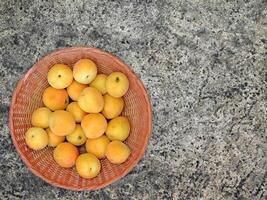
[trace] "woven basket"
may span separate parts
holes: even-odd
[[[142,83],[130,68],[116,57],[110,54],[95,48],[81,47],[73,47],[56,51],[39,60],[26,74],[19,82],[13,94],[12,101],[10,108],[9,119],[9,123],[12,139],[15,146],[22,159],[32,172],[39,177],[50,184],[62,188],[74,190],[94,190],[102,188],[112,183],[126,175],[138,162],[142,157],[145,151],[151,133],[152,123],[151,109],[149,99],[145,89]],[[73,168],[67,169],[60,167],[54,160],[52,154],[54,148],[48,147],[42,150],[34,151],[28,148],[25,142],[25,133],[27,129],[31,127],[31,115],[36,108],[43,106],[42,99],[42,93],[49,85],[47,81],[47,74],[49,69],[56,63],[63,63],[72,67],[75,62],[82,58],[88,58],[94,61],[98,67],[98,73],[108,74],[114,71],[120,71],[126,74],[129,80],[130,85],[129,90],[124,97],[125,103],[125,107],[122,115],[127,116],[131,124],[131,132],[125,143],[128,144],[132,151],[131,155],[125,163],[118,165],[111,164],[107,159],[101,159],[102,168],[100,174],[96,177],[92,179],[87,179],[81,178]]]

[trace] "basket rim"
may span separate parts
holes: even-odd
[[[141,160],[145,153],[152,131],[152,110],[150,101],[149,96],[145,87],[141,80],[137,76],[133,70],[125,63],[119,58],[110,53],[105,51],[98,48],[86,46],[77,46],[75,47],[60,48],[45,55],[34,64],[21,78],[17,84],[12,94],[12,98],[9,110],[9,127],[12,140],[14,145],[22,160],[30,171],[35,175],[51,185],[61,188],[76,191],[91,190],[97,190],[105,187],[117,181],[123,177],[131,171],[137,164]],[[130,72],[134,77],[136,82],[141,89],[145,99],[147,105],[148,117],[148,131],[145,138],[144,144],[138,156],[132,163],[129,167],[125,169],[122,173],[115,177],[109,180],[95,186],[74,187],[69,185],[60,184],[49,179],[42,175],[42,173],[31,167],[31,165],[20,149],[14,135],[13,117],[14,109],[14,104],[16,103],[17,95],[21,89],[23,84],[27,79],[30,74],[37,68],[38,68],[38,64],[48,57],[68,51],[72,51],[74,50],[95,51],[93,52],[104,54],[117,62],[124,67],[126,71]]]

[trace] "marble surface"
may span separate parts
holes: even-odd
[[[0,119],[0,199],[46,199],[204,199],[266,199],[267,171],[267,10],[267,0],[165,0],[123,1],[41,0],[0,0],[0,74],[1,80]],[[153,133],[146,154],[139,164],[124,178],[104,189],[96,191],[74,192],[52,187],[32,174],[22,162],[12,143],[8,126],[8,113],[13,90],[21,76],[41,57],[57,48],[85,45],[97,47],[113,53],[125,61],[138,75],[144,83],[150,96],[153,109]]]

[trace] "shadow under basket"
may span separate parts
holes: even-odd
[[[67,189],[76,190],[94,190],[102,188],[114,182],[129,173],[142,157],[146,149],[151,132],[152,126],[152,118],[150,102],[146,91],[142,83],[131,69],[124,63],[116,57],[99,49],[86,47],[74,47],[59,50],[51,53],[38,61],[24,76],[19,82],[13,94],[12,101],[10,108],[9,119],[9,125],[13,142],[22,159],[31,171],[36,175],[48,183],[55,186]],[[99,73],[109,74],[114,71],[120,71],[127,75],[129,82],[129,89],[124,97],[125,107],[122,115],[128,117],[131,125],[130,135],[125,142],[132,150],[131,154],[125,163],[118,165],[112,164],[106,159],[101,160],[102,169],[99,175],[92,179],[85,179],[79,176],[74,168],[66,169],[59,166],[54,160],[52,154],[54,148],[48,147],[38,151],[34,151],[28,148],[25,141],[25,133],[31,126],[31,116],[34,110],[43,105],[42,100],[42,96],[43,92],[49,85],[47,81],[47,75],[48,71],[54,64],[61,63],[66,64],[72,67],[76,61],[83,58],[88,58],[94,61],[97,65]]]

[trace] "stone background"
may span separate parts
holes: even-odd
[[[267,0],[154,0],[125,1],[91,0],[93,1],[71,0],[62,1],[58,0],[0,0],[0,74],[1,82],[0,93],[1,124],[0,131],[0,199],[25,199],[30,200],[45,199],[206,199],[266,199],[267,163]],[[8,112],[13,90],[21,77],[36,61],[48,53],[60,47],[87,45],[101,48],[114,54],[126,62],[138,75],[148,90],[153,108],[153,133],[146,154],[139,164],[124,178],[102,190],[95,191],[75,192],[53,187],[33,175],[22,162],[12,143],[8,127]]]

